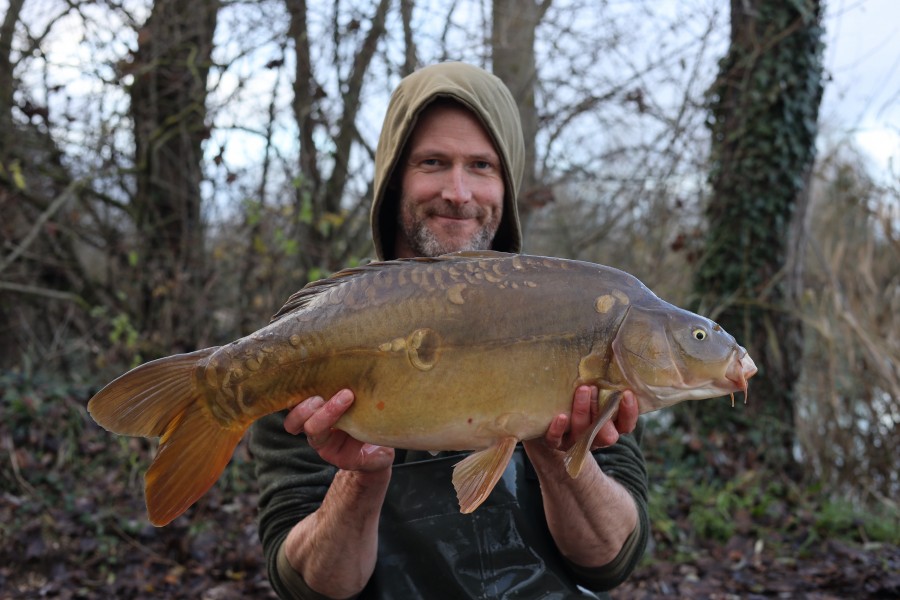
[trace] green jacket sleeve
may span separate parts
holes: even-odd
[[[286,410],[266,416],[255,422],[251,428],[250,449],[254,459],[259,490],[259,533],[265,555],[270,584],[281,598],[322,598],[309,590],[309,594],[298,595],[298,585],[302,583],[301,578],[282,577],[283,570],[279,569],[279,553],[283,542],[294,525],[319,507],[338,469],[323,462],[316,452],[306,443],[305,437],[292,435],[284,430],[283,424]],[[287,562],[282,558],[282,569]]]
[[[634,499],[638,515],[638,522],[635,529],[626,541],[618,556],[608,564],[597,568],[585,568],[570,562],[570,567],[574,575],[584,587],[599,592],[611,590],[626,580],[635,569],[643,555],[649,539],[650,525],[648,506],[648,482],[646,466],[640,446],[644,428],[644,419],[639,419],[635,431],[631,434],[620,436],[619,442],[612,446],[594,452],[595,459],[606,474],[612,477],[627,489]]]

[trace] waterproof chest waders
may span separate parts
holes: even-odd
[[[359,598],[386,600],[439,599],[493,599],[514,600],[599,598],[574,582],[559,554],[546,526],[537,478],[520,445],[516,450],[507,469],[487,500],[471,514],[461,514],[451,480],[452,468],[462,457],[458,456],[395,464],[379,527],[379,556],[373,577]]]

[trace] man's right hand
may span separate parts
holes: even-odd
[[[360,593],[372,574],[377,556],[378,528],[380,513],[390,480],[394,449],[361,442],[335,427],[341,417],[353,403],[355,394],[344,388],[326,402],[320,397],[308,398],[290,410],[284,421],[285,430],[294,435],[305,433],[310,444],[324,460],[339,468],[321,505],[292,528],[283,544],[284,555],[293,570],[299,573],[309,588],[327,597],[351,597]]]
[[[394,459],[394,449],[358,441],[345,432],[335,428],[336,423],[354,401],[354,393],[348,389],[339,390],[328,402],[318,396],[309,398],[294,407],[285,418],[284,425],[287,432],[294,434],[305,433],[310,446],[316,450],[322,459],[343,470],[369,472],[389,469]]]

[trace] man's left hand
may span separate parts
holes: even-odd
[[[543,439],[545,446],[566,452],[594,424],[599,412],[597,404],[598,390],[596,386],[581,385],[577,388],[574,394],[571,414],[559,414],[551,423]],[[634,395],[630,390],[624,390],[622,394],[617,414],[600,429],[591,446],[591,450],[612,445],[617,442],[620,434],[630,433],[635,428],[639,414],[638,404]]]

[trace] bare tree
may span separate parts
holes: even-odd
[[[4,278],[12,286],[70,299],[62,322],[77,324],[82,343],[59,346],[87,352],[97,364],[142,358],[204,342],[218,343],[255,328],[297,287],[370,253],[367,218],[374,147],[389,92],[401,77],[420,65],[443,59],[464,60],[493,69],[509,84],[520,103],[530,156],[522,213],[533,212],[554,186],[575,175],[575,185],[594,185],[618,166],[597,156],[630,157],[639,147],[615,147],[615,135],[588,138],[591,129],[634,119],[667,121],[664,111],[636,110],[639,103],[623,99],[629,88],[614,77],[589,71],[613,53],[630,17],[594,16],[607,27],[578,28],[584,14],[594,15],[595,3],[556,5],[549,3],[488,3],[472,0],[418,6],[414,1],[358,0],[330,5],[300,1],[194,5],[189,12],[163,1],[128,11],[123,7],[48,0],[55,13],[25,14],[13,52],[21,63],[5,73],[45,73],[18,86],[14,126],[41,141],[41,150],[18,162],[28,189],[16,188],[13,176],[7,179],[5,204],[18,219],[2,222],[6,250]],[[563,219],[569,240],[560,253],[588,257],[605,230],[604,215],[624,214],[638,185],[628,193],[586,196],[581,207],[602,225],[580,219],[578,235],[572,235],[572,219]],[[49,39],[58,47],[61,37],[84,57],[78,78],[60,78],[61,57],[44,50]],[[17,312],[4,322],[33,322],[25,291],[3,297]],[[653,67],[635,62],[611,69],[631,82]],[[529,233],[529,244],[540,241],[552,220],[542,211],[540,227]],[[210,49],[213,27],[219,27],[226,44]],[[115,23],[112,42],[99,34],[107,23]],[[38,339],[47,335],[18,328],[15,335]],[[74,23],[81,23],[85,33],[67,37]],[[6,32],[16,16],[12,9],[6,15]],[[614,196],[619,205],[612,210],[603,203]],[[240,157],[243,146],[261,150]],[[68,16],[78,17],[54,30]],[[31,175],[41,168],[44,180]]]
[[[538,114],[536,102],[537,75],[535,49],[536,31],[551,4],[551,0],[534,1],[494,0],[492,6],[491,52],[493,71],[510,88],[519,107],[525,142],[525,170],[519,204],[523,226],[527,226],[532,211],[546,201],[547,187],[538,185],[536,171],[536,140],[538,132]]]
[[[191,348],[199,337],[196,312],[188,307],[199,301],[206,278],[203,231],[201,218],[202,144],[209,134],[206,118],[207,83],[219,2],[214,0],[186,3],[175,0],[155,0],[152,13],[138,36],[139,45],[131,69],[134,79],[131,89],[131,112],[134,124],[137,183],[132,209],[141,244],[140,263],[144,270],[140,330],[154,332],[159,348]]]
[[[14,88],[13,65],[11,57],[12,49],[12,40],[17,22],[25,0],[11,0],[0,28],[0,120],[0,148],[3,152],[4,174],[8,172],[9,168],[7,154],[14,129],[12,125],[11,113],[12,109]]]
[[[19,46],[18,61],[14,57],[14,43],[17,27],[29,31],[20,21],[25,3],[17,0],[10,3],[0,29],[0,207],[3,217],[0,221],[0,333],[5,341],[0,356],[3,362],[15,361],[25,356],[67,360],[63,338],[56,335],[58,331],[79,334],[88,329],[81,308],[97,299],[83,267],[75,256],[75,239],[60,230],[57,223],[65,221],[82,190],[82,182],[74,179],[64,161],[63,153],[51,133],[53,121],[49,106],[21,86],[15,74],[26,54]],[[25,44],[32,49],[40,47],[40,42],[56,21],[71,9],[65,9],[48,17],[46,28],[25,36]]]
[[[371,15],[366,22],[354,22],[348,35],[359,32],[357,45],[351,51],[350,63],[338,69],[339,114],[328,114],[321,105],[326,89],[316,80],[307,19],[308,6],[305,0],[286,0],[291,17],[290,36],[294,43],[297,72],[294,87],[294,112],[300,131],[299,183],[296,190],[296,214],[300,215],[298,237],[302,242],[301,260],[307,272],[312,269],[327,272],[339,268],[360,251],[362,239],[367,239],[366,229],[360,226],[360,218],[365,212],[364,198],[348,199],[345,194],[353,154],[360,145],[369,153],[357,130],[357,120],[363,100],[362,91],[379,43],[385,33],[385,23],[391,3],[387,0],[373,2]],[[321,138],[316,140],[317,133],[328,138],[329,151],[323,151]]]

